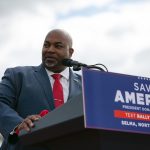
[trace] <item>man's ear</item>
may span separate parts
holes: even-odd
[[[70,58],[74,52],[74,49],[73,48],[69,48],[69,52]]]

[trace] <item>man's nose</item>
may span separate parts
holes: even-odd
[[[49,52],[55,52],[55,50],[54,46],[51,45],[48,49]]]

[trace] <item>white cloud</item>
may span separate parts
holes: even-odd
[[[88,18],[82,17],[78,17],[72,18],[68,20],[63,21],[57,26],[61,27],[66,28],[73,33],[74,37],[76,41],[75,45],[77,50],[78,55],[81,54],[80,56],[74,57],[76,58],[80,57],[80,61],[81,60],[87,63],[92,63],[101,61],[101,62],[106,64],[111,67],[111,70],[114,71],[132,74],[150,75],[146,70],[141,72],[136,69],[138,62],[135,62],[134,59],[135,55],[140,51],[145,48],[150,47],[149,41],[150,37],[150,28],[149,30],[150,23],[148,19],[150,11],[150,3],[135,3],[137,4],[131,3],[133,4],[128,4],[120,6],[120,5],[113,6],[112,10],[107,12],[100,13],[94,16],[86,17]],[[142,58],[144,64],[145,58]],[[145,62],[145,65],[147,65],[147,62]]]
[[[141,63],[146,66],[149,61],[145,61],[144,56],[142,56],[143,62],[138,62],[135,58],[141,51],[150,47],[149,41],[150,37],[149,20],[150,6],[150,2],[132,3],[117,3],[117,1],[109,0],[103,0],[101,1],[97,0],[93,2],[93,0],[83,1],[76,0],[68,1],[66,0],[65,3],[59,1],[53,2],[51,4],[47,2],[46,5],[40,1],[38,1],[37,5],[32,5],[36,7],[34,7],[33,11],[18,10],[11,15],[10,18],[3,18],[3,22],[4,23],[0,22],[0,27],[5,26],[3,33],[0,35],[2,40],[4,36],[5,37],[0,47],[1,51],[0,62],[3,67],[19,65],[32,65],[40,63],[41,59],[41,49],[43,41],[47,32],[52,28],[63,28],[70,32],[73,37],[74,41],[75,54],[73,58],[88,64],[98,63],[96,62],[104,63],[108,67],[110,71],[116,72],[120,72],[128,74],[136,74],[150,76],[146,69],[143,69],[142,72],[139,71],[137,66],[141,65],[137,63]],[[109,8],[104,11],[100,12],[87,16],[81,15],[74,15],[64,19],[60,19],[57,15],[61,14],[69,15],[73,10],[77,11],[87,7],[89,7],[94,5],[101,9],[104,6]],[[2,76],[3,71],[1,71],[0,76]]]
[[[64,0],[62,1],[58,1],[54,4],[53,5],[53,10],[57,12],[60,12],[62,14],[66,14],[70,13],[70,12],[75,10],[76,11],[83,9],[90,6],[104,6],[114,1],[115,0],[93,0],[95,1],[91,0]]]

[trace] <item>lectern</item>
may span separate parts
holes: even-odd
[[[37,122],[35,122],[35,126],[30,133],[22,132],[19,136],[19,144],[24,147],[24,150],[115,150],[149,150],[150,136],[150,121],[149,106],[148,104],[150,96],[148,93],[140,91],[140,95],[138,90],[137,85],[150,85],[150,79],[144,80],[140,77],[110,73],[102,73],[95,71],[83,70],[83,95],[85,96],[80,95],[70,100],[62,106],[49,113]],[[145,103],[143,95],[147,96],[146,97],[147,103]],[[133,97],[134,94],[139,97]],[[127,123],[131,121],[132,125]],[[126,94],[124,99],[123,95],[124,97],[124,92]],[[137,103],[134,102],[137,100]]]
[[[32,150],[32,147],[41,147],[45,150],[92,150],[90,149],[97,150],[112,150],[116,149],[120,150],[135,150],[133,149],[139,150],[143,149],[144,150],[149,149],[149,140],[150,136],[148,135],[132,133],[119,132],[115,131],[110,131],[94,129],[86,129],[84,126],[84,119],[83,108],[82,97],[80,94],[79,96],[69,101],[61,107],[57,109],[56,109],[48,114],[39,121],[35,123],[35,128],[32,129],[31,133],[22,132],[20,136],[20,144],[24,146],[26,150],[31,149]]]

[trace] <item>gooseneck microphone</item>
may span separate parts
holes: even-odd
[[[62,63],[64,66],[71,67],[75,66],[82,67],[87,67],[87,65],[79,62],[77,61],[71,60],[73,59],[63,59]]]
[[[62,64],[65,66],[69,67],[73,67],[74,72],[75,71],[77,71],[81,70],[81,67],[87,67],[87,65],[79,62],[77,61],[75,61],[71,59],[64,59],[63,61],[62,59]]]
[[[69,67],[73,67],[74,72],[75,71],[77,71],[81,70],[81,67],[85,67],[89,69],[97,69],[101,71],[105,71],[108,72],[108,70],[106,66],[102,64],[88,65],[74,60],[67,58],[65,59],[63,59],[62,62],[63,65]],[[104,68],[106,69],[103,69]]]

